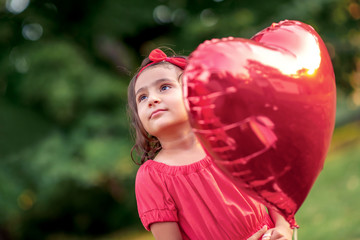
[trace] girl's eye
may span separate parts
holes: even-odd
[[[148,97],[145,95],[140,95],[138,98],[138,102],[140,102],[146,99]]]
[[[163,91],[167,90],[171,88],[171,86],[167,85],[162,85],[160,89],[162,91]]]

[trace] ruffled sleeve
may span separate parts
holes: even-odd
[[[140,167],[137,173],[135,185],[135,189],[138,211],[140,219],[146,230],[150,231],[150,224],[157,222],[178,222],[177,211],[174,202],[167,189],[166,184],[166,175],[160,172],[156,171],[156,169],[150,167],[147,163],[153,160],[149,160]]]

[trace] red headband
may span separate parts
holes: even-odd
[[[151,61],[151,62],[142,68],[138,73],[136,77],[137,78],[144,69],[153,64],[165,61],[166,62],[168,62],[174,65],[180,67],[178,68],[184,69],[187,63],[186,59],[182,57],[167,57],[167,56],[162,50],[158,49],[153,49],[155,50],[152,50],[149,56],[149,58]]]

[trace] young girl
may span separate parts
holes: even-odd
[[[130,82],[128,90],[128,100],[130,117],[136,134],[136,145],[132,148],[141,153],[141,166],[138,171],[136,179],[136,194],[139,216],[145,228],[151,231],[157,240],[165,239],[218,240],[232,239],[241,240],[274,239],[290,240],[292,236],[292,231],[283,217],[270,209],[268,214],[264,206],[245,194],[231,182],[206,154],[191,128],[183,100],[181,80],[182,73],[186,65],[186,58],[174,56],[167,57],[160,49],[154,49],[143,62],[138,72]]]

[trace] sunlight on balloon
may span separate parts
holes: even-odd
[[[311,36],[304,36],[305,39],[303,41],[307,43],[302,46],[301,53],[298,53],[296,57],[288,54],[284,55],[281,51],[276,51],[271,54],[267,53],[273,50],[266,49],[259,47],[255,46],[251,46],[252,50],[255,55],[259,54],[263,56],[272,56],[270,57],[264,57],[263,63],[266,63],[266,65],[276,68],[284,74],[289,75],[294,77],[306,74],[307,75],[313,75],[319,67],[321,62],[321,58],[320,51],[318,46],[318,42]]]
[[[308,75],[313,75],[314,74],[316,69],[309,69],[307,72]]]
[[[301,54],[298,59],[299,63],[298,70],[305,69],[307,69],[307,74],[311,75],[315,73],[315,71],[319,68],[321,60],[320,50],[316,41],[312,36],[307,36],[306,42],[307,40],[308,44],[305,44],[303,50],[304,54]]]
[[[14,14],[18,14],[22,12],[27,8],[29,4],[29,0],[6,0],[6,9],[10,12]]]

